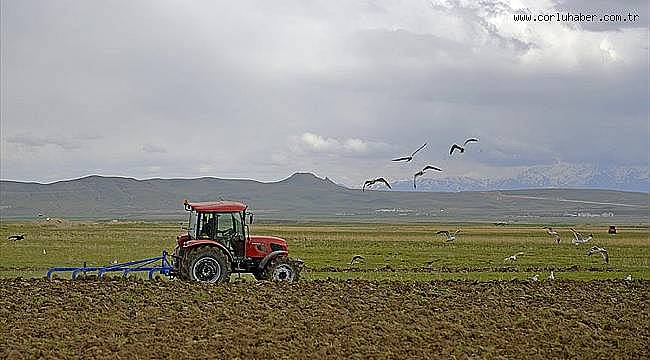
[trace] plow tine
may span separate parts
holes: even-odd
[[[60,267],[48,269],[47,275],[48,279],[51,279],[53,274],[59,272],[70,272],[73,280],[77,278],[80,273],[96,272],[98,278],[103,278],[104,275],[109,272],[122,272],[122,277],[127,278],[130,273],[135,272],[147,272],[149,279],[153,279],[153,274],[157,272],[167,276],[171,275],[172,270],[172,266],[168,259],[168,253],[164,250],[161,256],[122,263],[98,267],[88,267],[84,265],[83,267]],[[160,264],[155,264],[160,261]]]

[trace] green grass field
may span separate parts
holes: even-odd
[[[563,239],[559,245],[538,225],[512,225],[500,227],[489,224],[436,224],[254,224],[251,228],[253,234],[275,235],[288,239],[291,255],[305,260],[304,279],[341,278],[415,280],[454,279],[497,280],[526,279],[537,273],[543,280],[554,268],[556,277],[566,279],[621,279],[630,274],[636,279],[650,279],[650,229],[646,226],[617,227],[620,233],[614,236],[607,235],[607,226],[581,226],[577,229],[584,233],[593,233],[595,238],[588,244],[577,246],[570,244],[571,234],[567,226],[557,226]],[[52,222],[1,222],[0,227],[0,277],[43,277],[50,266],[102,265],[115,260],[120,262],[159,255],[163,249],[173,250],[175,237],[182,231],[179,223],[133,222]],[[606,265],[600,256],[586,257],[585,252],[593,244],[609,249],[610,263]],[[443,237],[434,235],[437,230],[454,230],[461,227],[462,232],[454,243],[445,243]],[[351,267],[347,264],[355,254],[363,255],[367,260]],[[26,233],[26,240],[16,242],[7,240],[8,235]],[[524,252],[517,262],[506,262],[503,258],[518,252]]]

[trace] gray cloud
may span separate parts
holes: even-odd
[[[295,171],[313,171],[351,185],[374,173],[398,178],[411,169],[385,161],[395,155],[407,153],[426,140],[429,145],[418,161],[440,164],[451,174],[474,172],[486,176],[518,167],[557,162],[648,165],[648,28],[631,27],[608,29],[577,28],[560,24],[514,24],[510,12],[522,11],[503,1],[410,2],[385,1],[269,2],[196,2],[182,6],[168,1],[51,2],[45,1],[1,2],[3,23],[1,94],[2,108],[1,165],[3,179],[48,180],[100,173],[145,177],[203,176],[244,177],[268,180],[281,178]],[[447,146],[468,136],[481,137],[477,150],[460,159],[449,159]],[[102,134],[93,140],[68,134]]]
[[[167,151],[165,148],[159,145],[153,144],[144,144],[141,148],[143,152],[152,153],[166,153]]]
[[[64,150],[75,150],[82,147],[78,141],[72,140],[64,137],[48,136],[36,136],[28,134],[18,134],[6,138],[6,140],[9,144],[13,144],[30,149],[44,147],[50,145],[54,145],[59,147]]]

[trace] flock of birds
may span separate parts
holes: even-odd
[[[569,229],[573,234],[572,244],[577,246],[589,242],[594,238],[592,233],[585,235],[572,228]],[[609,264],[609,255],[606,248],[597,246],[592,246],[587,250],[586,255],[591,256],[595,254],[599,254],[605,263]],[[445,238],[444,243],[456,241],[458,233],[461,233],[461,228],[454,231],[442,230],[436,232],[435,234],[444,236]],[[561,238],[558,232],[551,227],[547,227],[542,228],[546,230],[547,234],[553,237],[557,244],[561,243]],[[504,258],[504,262],[512,262],[517,261],[519,257],[520,257],[526,254],[523,252],[518,252]],[[350,261],[349,266],[352,266],[357,263],[365,260],[365,257],[361,255],[354,255]],[[555,275],[552,269],[548,278],[550,280],[555,280]],[[539,281],[539,273],[530,278],[531,281]],[[631,275],[629,275],[624,279],[630,281],[632,280]],[[435,261],[430,261],[425,263],[430,265]]]
[[[455,143],[451,146],[449,153],[450,157],[457,150],[460,154],[464,153],[468,144],[480,141],[476,138],[469,138],[462,143],[462,146]],[[427,171],[432,170],[440,172],[444,170],[440,168],[432,165],[427,165],[413,175],[413,185],[415,190],[417,187],[417,179],[427,173]],[[370,188],[374,185],[379,183],[383,184],[390,189],[392,188],[389,182],[383,177],[377,177],[379,178],[370,179],[365,181],[362,187],[362,191],[366,191],[366,188]],[[393,162],[403,162],[407,163],[412,161],[417,153],[426,147],[428,143],[425,143],[409,155],[392,159]]]
[[[570,230],[573,234],[572,244],[577,245],[586,243],[593,239],[593,234],[585,235],[579,232],[572,228]],[[608,252],[606,248],[596,246],[592,246],[587,252],[586,255],[590,256],[594,254],[600,254],[605,262],[605,263],[609,263],[609,257]],[[561,237],[557,231],[550,227],[544,227],[548,235],[552,236],[558,244],[561,242]]]

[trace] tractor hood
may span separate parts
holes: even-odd
[[[266,246],[270,249],[277,250],[281,250],[288,251],[287,241],[283,239],[278,237],[273,236],[255,235],[250,235],[250,243],[258,243],[262,244]]]

